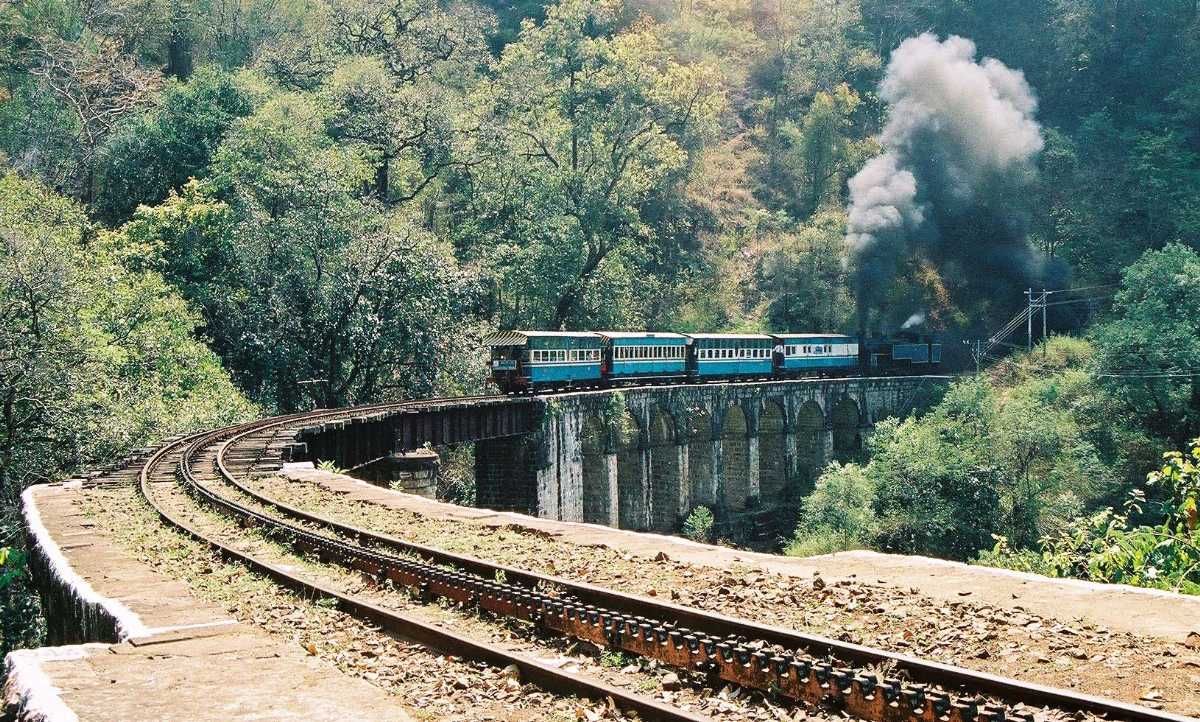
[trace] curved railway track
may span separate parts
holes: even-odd
[[[524,679],[550,691],[597,699],[612,698],[617,706],[649,719],[700,720],[693,714],[466,637],[317,583],[209,536],[170,507],[160,489],[175,482],[196,499],[303,552],[407,588],[423,599],[439,598],[534,625],[542,633],[578,639],[645,657],[678,669],[812,705],[830,707],[856,717],[883,722],[1005,722],[1030,718],[1029,710],[1015,711],[1018,705],[1141,722],[1182,722],[1190,718],[1126,703],[1048,687],[743,620],[453,554],[334,521],[262,495],[244,482],[257,468],[275,461],[271,451],[305,425],[366,412],[450,401],[434,400],[311,412],[271,418],[178,439],[157,450],[142,465],[138,481],[143,495],[167,523],[301,595],[336,599],[341,610],[379,625],[388,631],[444,651],[500,666],[516,665]],[[463,397],[451,401],[468,401],[494,397]],[[889,676],[879,677],[876,669],[889,669]]]

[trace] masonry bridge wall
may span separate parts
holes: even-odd
[[[702,505],[712,508],[724,525],[754,516],[769,518],[773,510],[793,506],[811,487],[813,479],[829,461],[857,455],[877,420],[905,413],[924,402],[946,377],[888,377],[649,387],[564,394],[546,398],[541,420],[531,434],[478,441],[475,445],[477,499],[482,507],[522,510],[546,518],[590,522],[633,530],[676,531],[693,508]]]

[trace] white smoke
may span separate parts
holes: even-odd
[[[861,315],[893,277],[898,261],[917,248],[928,246],[934,256],[967,260],[981,254],[1003,274],[1025,271],[1031,257],[1021,224],[1009,219],[986,218],[969,237],[945,238],[938,221],[947,217],[959,219],[985,204],[980,196],[1028,182],[1043,141],[1039,124],[1033,118],[1038,102],[1023,73],[989,57],[977,62],[974,42],[954,35],[942,41],[930,33],[905,40],[893,53],[879,91],[890,107],[889,119],[879,139],[884,151],[849,181],[850,199],[847,238],[855,263]]]
[[[925,323],[926,319],[926,315],[923,311],[914,313],[902,324],[901,329],[905,330],[918,325]]]

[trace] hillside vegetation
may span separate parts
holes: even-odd
[[[1197,529],[1200,387],[1195,378],[1200,360],[1200,254],[1175,244],[1148,254],[1127,269],[1110,318],[1081,337],[1055,336],[1029,352],[1016,353],[979,375],[954,382],[939,403],[924,416],[880,422],[871,436],[866,464],[833,465],[817,480],[788,553],[803,555],[861,548],[968,560],[1057,576],[1069,576],[1200,593],[1200,533]]]

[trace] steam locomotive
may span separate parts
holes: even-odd
[[[839,334],[744,334],[605,331],[596,332],[534,331],[499,331],[483,340],[490,348],[490,378],[505,394],[650,383],[676,383],[747,379],[780,379],[866,375],[911,375],[931,372],[940,368],[942,345],[934,337],[903,333],[894,338],[863,339]]]

